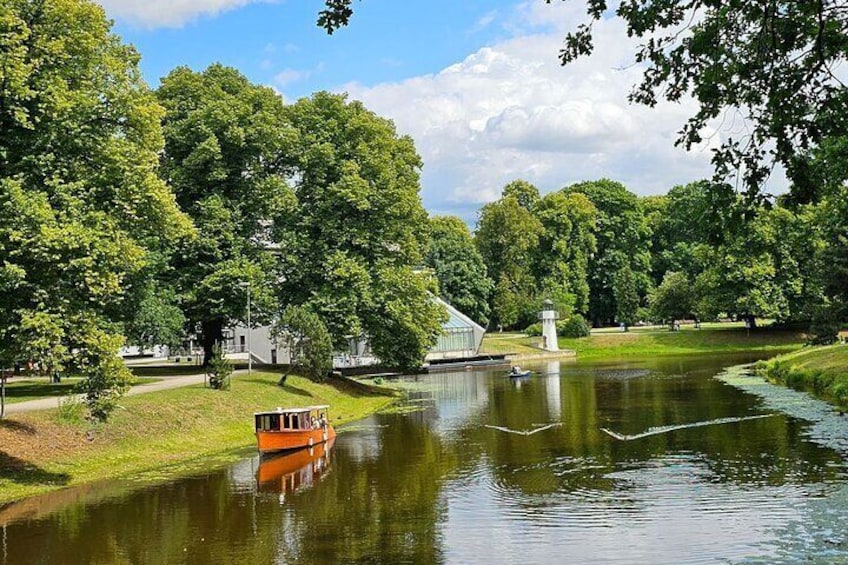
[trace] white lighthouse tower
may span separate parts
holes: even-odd
[[[542,348],[548,351],[558,351],[558,346],[556,324],[558,317],[558,313],[554,308],[553,302],[549,299],[543,301],[543,308],[539,315],[542,327]]]

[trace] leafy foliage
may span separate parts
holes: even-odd
[[[791,0],[719,3],[703,1],[656,0],[652,2],[628,1],[618,3],[614,15],[624,21],[628,35],[644,39],[634,56],[637,62],[646,64],[642,80],[630,93],[630,100],[653,107],[661,97],[676,103],[691,95],[697,100],[700,109],[685,123],[677,142],[688,149],[700,143],[708,123],[728,112],[738,112],[746,122],[745,135],[727,137],[713,155],[717,180],[724,180],[731,172],[740,171],[751,199],[758,196],[775,161],[785,166],[793,185],[793,194],[802,202],[818,197],[826,177],[831,183],[844,181],[848,172],[828,165],[844,160],[846,147],[842,119],[848,109],[848,93],[834,69],[844,61],[848,46],[848,11],[841,0],[806,2]],[[610,17],[611,4],[604,0],[585,0],[589,21],[567,35],[560,56],[563,65],[593,51],[592,23]],[[808,158],[810,154],[827,154],[827,158]]]
[[[87,378],[83,385],[92,419],[106,419],[123,387],[124,375],[115,353],[121,344],[120,323],[133,315],[125,302],[153,253],[170,248],[176,238],[191,234],[190,223],[177,208],[168,186],[155,174],[162,145],[161,108],[140,77],[137,53],[113,34],[100,6],[81,0],[9,1],[0,6],[0,50],[3,54],[0,81],[0,309],[0,356],[7,362],[32,358],[45,370],[74,369]]]
[[[656,320],[664,320],[671,322],[687,318],[694,312],[696,296],[691,282],[685,273],[669,271],[665,273],[662,283],[652,292],[649,298],[651,317]]]
[[[213,344],[221,342],[223,326],[246,320],[247,300],[240,283],[249,283],[254,320],[263,321],[276,305],[273,289],[274,263],[266,248],[270,237],[269,223],[286,209],[292,198],[285,179],[290,174],[295,130],[288,124],[282,99],[270,88],[254,85],[236,70],[215,64],[200,73],[180,66],[163,79],[157,94],[166,111],[164,118],[165,150],[160,171],[173,188],[180,206],[193,218],[198,231],[198,237],[182,240],[175,257],[173,274],[180,291],[184,310],[189,322],[201,322],[205,361],[209,361]]]
[[[638,300],[646,295],[651,285],[650,227],[635,195],[619,183],[606,179],[596,181],[579,183],[563,189],[566,194],[581,194],[590,200],[597,210],[597,221],[595,235],[597,250],[588,263],[589,302],[588,315],[595,326],[613,322],[618,312],[615,291],[615,276],[625,267],[632,273],[633,285],[621,297],[627,299],[626,310],[627,317],[635,316],[635,310],[632,306],[633,288]]]
[[[625,265],[615,273],[613,284],[613,293],[616,305],[616,320],[620,323],[624,323],[626,328],[635,322],[640,302],[634,275],[630,267]]]
[[[495,285],[493,296],[493,310],[496,322],[505,327],[523,327],[533,321],[537,312],[536,281],[531,268],[531,257],[537,248],[543,228],[538,219],[513,196],[505,196],[500,200],[486,205],[480,210],[475,237],[475,241]]]
[[[165,288],[156,288],[153,284],[149,284],[140,295],[140,300],[135,306],[135,315],[130,319],[125,328],[125,333],[129,344],[136,345],[144,349],[162,345],[172,348],[177,347],[182,341],[187,321],[182,310],[179,306],[174,292]]]
[[[546,195],[535,202],[533,213],[543,227],[538,246],[532,258],[535,275],[540,282],[542,293],[553,300],[560,312],[569,312],[573,309],[584,313],[589,308],[589,289],[588,276],[590,256],[597,250],[595,233],[598,210],[584,194],[567,194],[561,190]]]
[[[425,264],[433,269],[439,284],[439,291],[442,298],[485,327],[488,323],[490,309],[488,301],[494,285],[487,274],[486,267],[466,224],[458,218],[450,216],[442,216],[430,218],[430,242]]]
[[[289,306],[285,310],[279,320],[274,324],[273,335],[285,345],[291,356],[291,366],[294,370],[316,382],[323,382],[332,368],[332,358],[333,350],[331,337],[326,327],[318,316],[307,308],[302,306]]]
[[[557,332],[560,337],[574,338],[588,337],[590,335],[591,331],[589,326],[585,319],[579,314],[574,314],[559,325],[558,323]]]
[[[309,306],[325,323],[337,347],[345,346],[348,337],[368,335],[373,350],[385,364],[408,367],[420,364],[428,347],[435,343],[446,315],[431,299],[429,293],[437,290],[426,277],[414,273],[414,267],[421,264],[428,245],[428,218],[419,198],[419,173],[421,162],[410,137],[398,136],[392,123],[371,113],[360,102],[348,102],[345,96],[320,92],[287,108],[287,114],[301,141],[294,153],[297,177],[289,207],[275,219],[273,240],[287,251],[279,256],[280,281],[278,292],[284,303]]]
[[[207,375],[210,388],[218,390],[228,390],[230,387],[230,381],[233,370],[233,366],[224,354],[220,344],[214,344],[212,351],[212,355],[207,367]]]

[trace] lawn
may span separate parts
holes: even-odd
[[[699,329],[685,325],[680,331],[672,332],[663,327],[632,328],[627,332],[606,328],[592,331],[592,335],[584,338],[559,338],[559,348],[574,350],[579,358],[673,355],[681,355],[715,352],[754,351],[781,351],[801,347],[805,340],[804,334],[798,331],[761,328],[749,331],[737,324],[705,324]],[[521,354],[541,351],[535,346],[541,339],[521,334],[505,334],[486,334],[480,353],[512,353]]]
[[[108,424],[95,428],[79,422],[61,421],[57,410],[16,415],[0,422],[0,504],[27,496],[102,479],[144,475],[156,477],[171,477],[242,457],[254,447],[252,413],[280,406],[305,406],[315,404],[329,404],[332,423],[336,425],[359,419],[389,405],[396,398],[386,390],[377,390],[352,381],[334,379],[321,385],[297,376],[290,376],[285,387],[277,386],[278,374],[254,373],[233,378],[231,391],[216,391],[198,385],[123,398]]]

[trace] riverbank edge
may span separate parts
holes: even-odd
[[[290,374],[285,388],[275,386],[279,375],[259,373],[251,377],[233,379],[231,391],[223,392],[196,386],[168,390],[122,399],[122,409],[105,426],[94,428],[82,423],[58,422],[59,410],[55,409],[17,415],[0,421],[0,430],[7,438],[17,436],[23,444],[54,440],[51,435],[71,438],[75,445],[51,453],[48,445],[44,457],[24,458],[6,443],[0,447],[0,513],[6,507],[26,499],[61,490],[109,480],[141,481],[146,484],[159,480],[168,480],[223,466],[246,456],[255,445],[251,414],[279,405],[288,406],[330,403],[332,424],[337,427],[365,418],[388,407],[400,398],[399,392],[386,387],[377,387],[344,378],[320,384]],[[145,421],[128,432],[120,433],[117,429],[140,417]],[[174,419],[193,422],[182,428],[175,424]]]
[[[770,382],[808,393],[815,397],[828,402],[842,409],[848,409],[848,346],[840,344],[825,346],[810,346],[794,352],[777,356],[767,360],[756,363],[753,368],[754,372]]]

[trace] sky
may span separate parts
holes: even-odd
[[[730,113],[704,131],[704,144],[688,152],[673,145],[679,130],[696,109],[695,102],[661,103],[654,109],[628,104],[627,94],[642,74],[632,59],[636,42],[627,38],[622,22],[610,17],[595,26],[596,48],[592,56],[563,67],[557,58],[565,33],[586,20],[584,2],[485,0],[360,0],[350,25],[329,36],[314,23],[324,0],[99,0],[115,23],[114,31],[140,51],[143,76],[153,88],[173,68],[183,65],[199,71],[215,61],[237,68],[252,81],[275,88],[288,103],[319,90],[346,92],[376,113],[394,121],[399,133],[412,136],[424,163],[421,181],[423,203],[431,214],[456,214],[472,224],[481,205],[497,199],[504,184],[519,178],[532,182],[544,193],[579,181],[606,178],[617,180],[639,195],[666,193],[672,186],[711,176],[710,149],[743,127]]]

